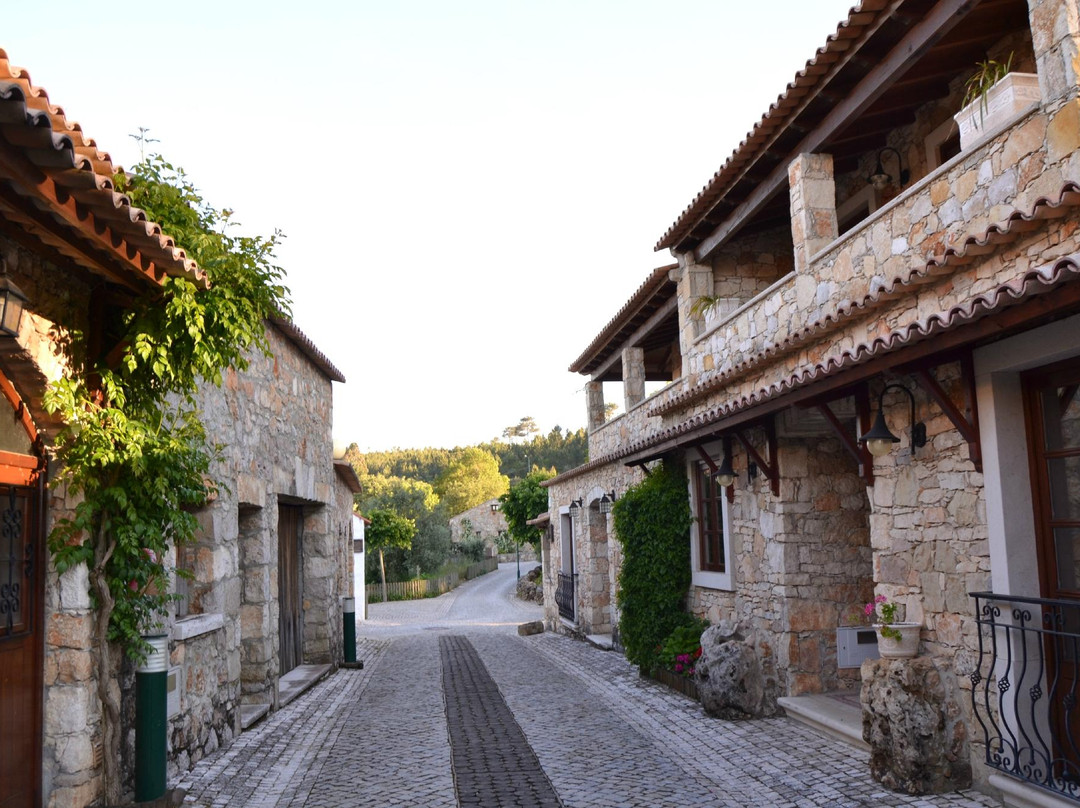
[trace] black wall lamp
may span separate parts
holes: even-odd
[[[859,437],[859,442],[864,444],[869,452],[876,457],[884,456],[892,450],[894,444],[899,443],[901,439],[890,431],[885,421],[883,413],[883,400],[887,392],[891,389],[898,389],[903,391],[908,397],[910,401],[910,422],[912,426],[911,442],[913,455],[915,449],[925,446],[927,441],[925,424],[916,421],[915,402],[913,393],[902,385],[894,383],[885,386],[879,396],[877,413],[872,428],[865,434]]]
[[[13,337],[17,337],[22,313],[28,298],[7,275],[7,261],[3,259],[0,263],[0,332]]]
[[[884,170],[883,163],[883,157],[887,151],[895,154],[897,159],[899,175],[899,184],[902,189],[910,178],[910,171],[903,168],[900,152],[892,147],[886,147],[878,151],[876,167],[872,174],[867,179],[868,183],[878,190],[882,190],[893,182],[893,176]]]
[[[731,459],[732,454],[730,438],[725,436],[723,440],[724,456],[720,466],[714,471],[713,475],[716,481],[721,487],[728,488],[733,484],[736,478]]]
[[[576,515],[581,509],[583,505],[583,498],[579,498],[575,500],[572,500],[569,507],[569,511],[571,515]]]
[[[610,493],[605,492],[599,501],[599,512],[602,514],[607,514],[611,512],[613,503],[614,503],[616,498],[614,489],[612,489]]]

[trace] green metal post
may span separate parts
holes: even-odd
[[[166,790],[167,684],[168,635],[144,637],[154,649],[136,673],[136,689],[135,802],[148,802],[163,796]]]
[[[343,598],[343,607],[344,661],[347,663],[354,663],[357,661],[356,656],[356,636],[355,613],[355,598],[349,597]]]

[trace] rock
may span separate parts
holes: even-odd
[[[518,625],[518,634],[521,636],[527,636],[544,633],[544,625],[543,621],[534,621]]]
[[[543,594],[542,585],[539,581],[541,573],[541,567],[536,567],[528,572],[518,581],[516,593],[518,598],[532,602],[543,603]]]
[[[764,688],[760,666],[754,649],[743,641],[730,621],[724,620],[706,630],[701,637],[702,654],[697,663],[695,676],[700,701],[707,714],[730,721],[763,716]]]
[[[863,737],[871,747],[870,765],[872,777],[891,790],[914,795],[949,792],[970,787],[972,777],[966,732],[959,703],[959,686],[952,672],[938,669],[930,657],[917,657],[910,659],[887,659],[867,660],[862,667]]]

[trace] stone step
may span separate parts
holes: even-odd
[[[331,669],[330,664],[320,665],[302,665],[298,666],[280,678],[279,683],[279,709],[288,704],[328,675]]]
[[[240,705],[241,726],[242,731],[246,731],[253,726],[266,715],[269,713],[271,705],[267,704],[244,704]]]
[[[854,691],[843,691],[838,693],[813,694],[791,697],[782,697],[777,701],[784,709],[788,716],[803,723],[828,736],[844,741],[869,752],[869,747],[862,737],[862,711],[858,703],[858,693]]]
[[[612,650],[613,646],[613,634],[594,634],[592,635],[586,635],[586,640],[594,646],[603,650]]]

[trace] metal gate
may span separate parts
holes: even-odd
[[[303,618],[302,597],[302,555],[303,509],[300,505],[279,504],[278,533],[279,542],[278,575],[280,674],[285,674],[302,663]]]

